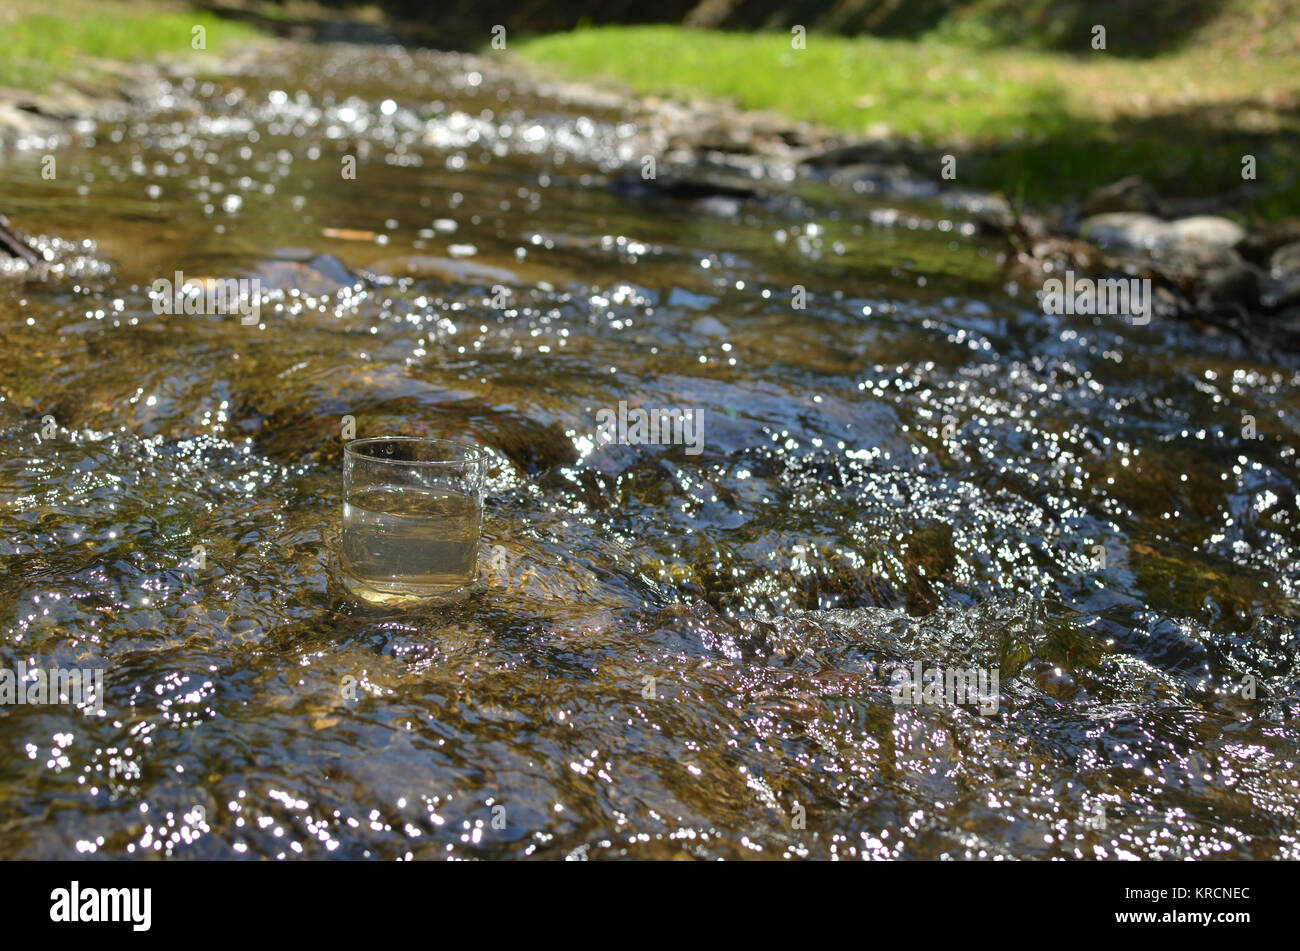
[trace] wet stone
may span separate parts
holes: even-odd
[[[355,286],[360,281],[341,261],[329,255],[317,255],[304,260],[299,255],[282,260],[271,260],[261,265],[252,275],[261,282],[262,290],[295,291],[305,295],[317,296],[336,293],[344,288]]]

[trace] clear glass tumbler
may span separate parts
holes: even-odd
[[[344,584],[351,594],[374,605],[395,605],[456,600],[468,594],[477,577],[487,453],[477,446],[446,440],[417,437],[380,437],[350,441],[344,449],[344,494],[341,557]]]

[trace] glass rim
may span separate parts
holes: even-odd
[[[344,447],[345,456],[355,460],[393,465],[430,466],[455,466],[486,461],[488,451],[476,444],[435,437],[407,436],[379,436],[350,440]],[[464,454],[460,457],[442,460],[422,460],[381,458],[357,451],[363,446],[380,443],[394,443],[394,442],[423,444],[450,447]]]

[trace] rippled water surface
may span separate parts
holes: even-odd
[[[39,276],[11,266],[0,278],[0,663],[104,669],[104,714],[67,705],[0,707],[0,857],[372,857],[1211,857],[1298,858],[1297,633],[1300,375],[1191,328],[1043,315],[999,278],[998,248],[937,200],[892,204],[776,173],[746,181],[735,171],[659,168],[757,191],[690,200],[624,184],[658,148],[651,120],[530,89],[519,75],[455,56],[342,46],[300,48],[224,78],[174,78],[158,112],[78,130],[70,143],[0,156],[0,206],[55,259]],[[335,579],[344,416],[362,436],[396,433],[473,438],[494,454],[478,597],[457,607],[386,615],[348,602]],[[261,318],[155,314],[150,285],[173,275],[261,279]],[[702,410],[704,447],[599,445],[595,414],[620,404]],[[997,671],[998,709],[894,703],[890,672],[915,666]],[[40,176],[45,153],[57,156],[57,178]]]

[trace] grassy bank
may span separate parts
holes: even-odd
[[[94,79],[97,61],[131,62],[166,57],[201,57],[233,48],[236,44],[254,39],[259,34],[247,26],[178,4],[160,2],[136,3],[123,0],[46,0],[13,0],[0,11],[0,34],[5,50],[0,59],[0,85],[43,92],[58,80]],[[203,27],[206,50],[193,50],[194,27]]]
[[[1242,155],[1256,156],[1258,178],[1238,206],[1249,215],[1268,219],[1300,212],[1300,0],[1154,0],[1147,6],[1099,1],[1096,18],[1109,25],[1108,51],[1090,49],[1093,5],[1067,0],[916,0],[910,3],[833,4],[833,10],[854,11],[886,35],[809,34],[805,50],[793,49],[789,32],[733,32],[672,26],[600,27],[519,40],[528,23],[510,30],[511,53],[574,78],[610,78],[643,93],[714,96],[858,134],[882,133],[914,137],[958,157],[958,182],[1045,204],[1082,197],[1098,186],[1136,172],[1169,196],[1229,194],[1242,188]],[[223,2],[227,16],[196,10],[181,0],[5,0],[0,10],[0,85],[41,91],[58,82],[94,81],[104,62],[186,57],[220,68],[222,54],[261,35],[249,23],[295,25],[346,16],[379,23],[386,14],[412,13],[417,4],[387,0],[336,9],[306,0]],[[771,22],[759,0],[718,5],[740,22]],[[206,52],[191,49],[194,27],[206,30]],[[437,11],[425,8],[418,21],[431,30]],[[558,16],[569,8],[543,3],[537,8]],[[795,2],[784,15],[807,13]],[[837,25],[824,9],[820,23]],[[469,31],[486,41],[488,29]],[[840,28],[863,26],[850,18]]]
[[[805,49],[796,51],[786,33],[732,33],[657,26],[589,29],[531,39],[515,46],[516,54],[575,78],[612,78],[640,92],[730,97],[745,108],[760,108],[859,134],[886,130],[950,149],[958,156],[958,181],[1042,202],[1065,200],[1128,174],[1141,173],[1167,194],[1220,193],[1242,187],[1242,154],[1256,155],[1259,182],[1246,210],[1267,218],[1300,211],[1300,72],[1293,59],[1264,55],[1244,61],[1232,44],[1196,45],[1148,59],[1125,58],[1090,49],[1084,33],[1078,53],[952,45],[927,36],[916,40],[809,35]]]

